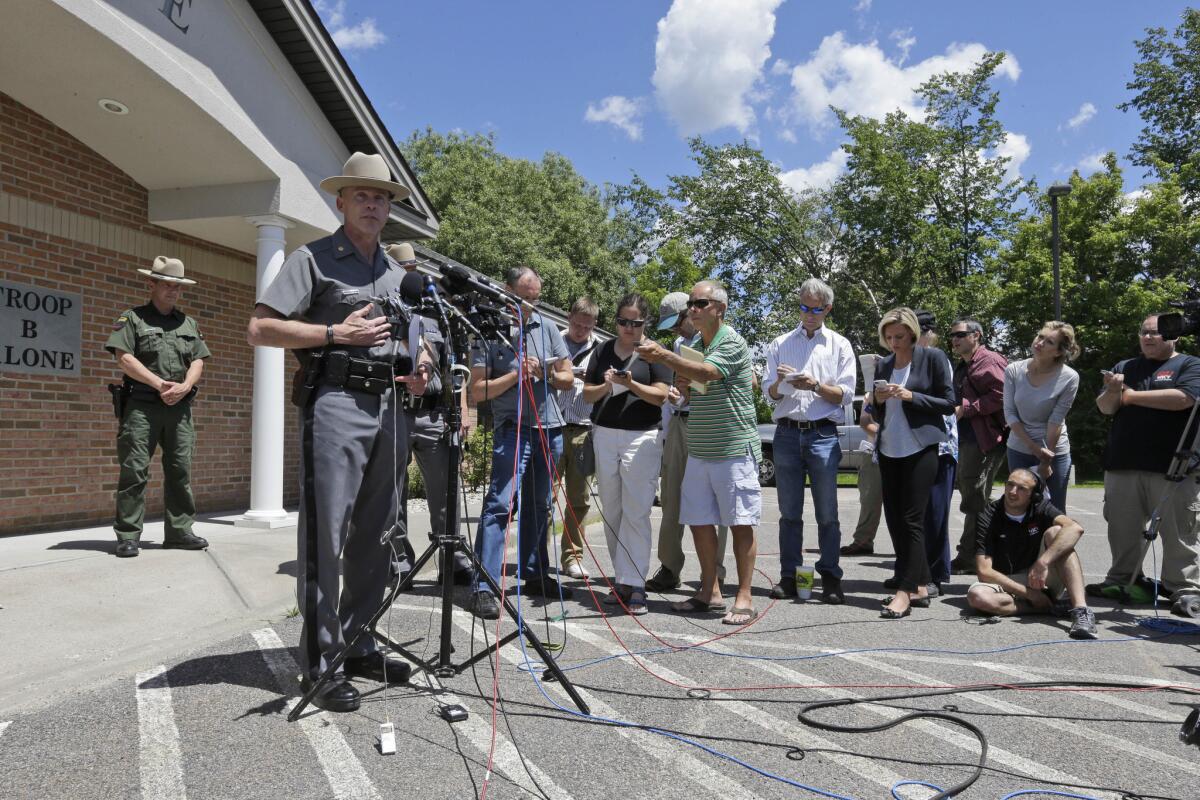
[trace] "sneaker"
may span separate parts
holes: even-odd
[[[940,583],[932,582],[927,585],[928,598],[933,599],[941,596]]]
[[[681,583],[679,576],[675,575],[672,571],[664,566],[660,566],[657,572],[646,582],[645,586],[647,590],[658,592],[670,591],[679,587]]]
[[[563,586],[550,575],[534,575],[525,579],[523,586],[523,592],[528,596],[538,596],[558,599],[560,595],[564,600],[572,598],[573,592],[571,588]]]
[[[592,575],[583,567],[581,563],[577,561],[572,561],[565,569],[565,574],[570,578],[578,580],[589,579]]]
[[[475,593],[472,598],[471,609],[472,613],[481,619],[488,620],[494,620],[499,618],[500,611],[498,602],[493,594],[489,591],[483,590]]]
[[[1185,594],[1176,599],[1172,606],[1171,612],[1177,616],[1196,619],[1200,618],[1200,595],[1192,594]]]
[[[1072,619],[1069,634],[1070,638],[1077,639],[1098,639],[1096,619],[1093,612],[1086,605],[1070,609],[1069,613]]]

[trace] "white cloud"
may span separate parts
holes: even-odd
[[[770,71],[771,75],[776,76],[788,75],[793,66],[787,61],[783,59],[776,59],[771,66]]]
[[[899,57],[897,61],[897,66],[903,65],[908,58],[911,50],[917,41],[916,37],[912,35],[912,27],[904,29],[896,29],[888,36],[896,45],[899,52]]]
[[[856,13],[864,14],[870,11],[874,0],[858,0],[853,9]]]
[[[670,9],[657,25],[656,66],[652,80],[659,102],[684,135],[697,135],[729,126],[744,134],[752,129],[757,119],[750,103],[750,93],[762,78],[764,65],[770,56],[769,43],[774,33],[776,9],[783,0],[674,0]]]
[[[831,185],[844,170],[848,160],[848,153],[840,147],[829,154],[826,160],[805,168],[800,168],[780,173],[780,179],[783,183],[794,191],[799,192],[809,189],[824,189]]]
[[[642,136],[642,126],[639,118],[642,113],[643,102],[639,99],[630,99],[619,95],[604,98],[598,105],[589,103],[585,113],[585,120],[591,122],[612,124],[624,132],[634,141],[640,140]]]
[[[833,121],[828,106],[836,106],[852,114],[880,118],[897,108],[913,119],[922,118],[922,109],[914,92],[924,82],[936,74],[949,71],[962,72],[974,67],[989,50],[981,43],[951,43],[945,52],[905,67],[900,60],[890,60],[876,42],[853,44],[847,42],[841,31],[824,38],[811,60],[795,66],[792,75],[794,112],[816,130],[827,126]],[[1020,68],[1015,58],[1009,53],[997,70],[997,74],[1015,82],[1020,76]]]
[[[1079,161],[1075,167],[1083,177],[1106,169],[1103,159],[1104,159],[1108,152],[1107,150],[1101,150],[1085,156]]]
[[[1081,106],[1076,114],[1067,122],[1067,126],[1072,129],[1078,128],[1090,121],[1097,114],[1097,107],[1090,102],[1084,102]]]
[[[1010,180],[1020,177],[1020,167],[1029,156],[1032,148],[1026,136],[1018,133],[1006,132],[1004,138],[996,149],[996,155],[1000,157],[1008,157],[1010,160],[1007,167],[1007,176]]]
[[[794,144],[798,141],[795,133],[791,129],[785,128],[779,131],[778,135],[780,139],[789,143]]]
[[[346,24],[345,0],[341,0],[331,3],[327,0],[316,0],[314,7],[324,19],[336,45],[343,50],[354,50],[369,49],[384,43],[388,39],[378,28],[374,18],[366,18],[356,25],[350,26]]]

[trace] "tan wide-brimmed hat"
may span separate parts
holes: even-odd
[[[162,256],[156,256],[151,269],[138,268],[138,272],[153,279],[174,283],[190,285],[195,285],[196,281],[185,277],[185,270],[183,262],[179,259]]]
[[[333,176],[325,179],[319,184],[321,189],[331,194],[336,194],[344,187],[368,187],[382,189],[391,193],[394,200],[399,201],[409,196],[410,190],[394,181],[383,157],[377,154],[366,154],[355,151],[345,163],[341,175]]]
[[[403,242],[390,244],[385,247],[385,252],[402,267],[411,268],[423,264],[432,263],[427,259],[417,259],[413,246],[409,243]]]

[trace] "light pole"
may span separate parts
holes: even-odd
[[[1054,320],[1061,320],[1060,267],[1060,245],[1058,203],[1059,197],[1064,197],[1070,194],[1072,190],[1071,184],[1052,184],[1047,191],[1051,201],[1052,217],[1052,252],[1053,274],[1054,308]]]

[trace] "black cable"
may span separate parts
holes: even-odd
[[[844,726],[812,719],[809,714],[820,709],[867,704],[887,705],[886,701],[901,700],[988,691],[1051,689],[1057,687],[1071,687],[1107,689],[1156,689],[1196,695],[1200,691],[1188,688],[1123,682],[1073,681],[1028,681],[1003,684],[988,684],[913,692],[879,697],[849,697],[808,703],[798,712],[797,718],[804,725],[821,730],[849,733],[863,733],[884,731],[914,719],[926,718],[937,719],[968,730],[979,740],[981,747],[980,758],[974,766],[974,774],[966,781],[932,796],[929,800],[937,800],[958,795],[977,781],[987,767],[988,740],[982,730],[967,720],[940,711],[919,711],[873,726]],[[1039,776],[1033,780],[1044,780]]]

